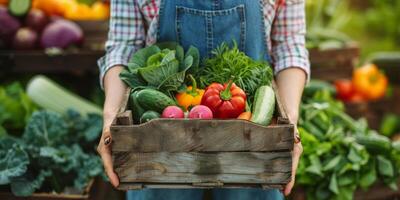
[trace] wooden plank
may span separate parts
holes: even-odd
[[[272,189],[282,189],[284,185],[270,185],[266,186],[262,184],[224,184],[220,186],[210,186],[187,184],[167,183],[161,184],[155,183],[151,183],[141,184],[129,182],[124,182],[126,183],[120,183],[120,184],[117,189],[126,191],[129,190],[139,190],[144,188],[161,189],[194,189],[198,188],[202,189],[213,188],[231,188],[229,189],[238,188],[253,188]]]
[[[264,184],[281,185],[285,184],[290,180],[291,172],[291,152],[285,152],[258,153],[252,152],[232,152],[210,153],[169,153],[165,152],[155,153],[141,153],[119,152],[113,151],[114,168],[120,179],[121,183],[131,182],[142,183],[214,183],[218,182],[227,183],[241,183]]]
[[[159,152],[163,151],[168,152],[210,152],[223,151],[227,152],[232,151],[274,151],[291,150],[293,147],[293,139],[294,125],[280,125],[267,127],[243,120],[214,120],[156,119],[144,124],[131,126],[114,126],[110,128],[113,136],[113,151],[131,152]]]
[[[359,61],[360,49],[358,45],[353,43],[354,44],[349,44],[345,47],[340,49],[331,49],[327,50],[311,49],[309,50],[310,54],[310,59],[312,71],[312,77],[318,79],[329,81],[334,81],[338,79],[351,79],[353,71],[353,68],[357,65]]]
[[[133,123],[132,112],[129,110],[118,114],[117,115],[117,124],[124,125],[133,125]]]

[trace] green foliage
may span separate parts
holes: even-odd
[[[303,186],[307,191],[308,199],[328,200],[335,199],[353,199],[353,194],[357,188],[362,188],[366,189],[378,181],[381,180],[392,189],[396,189],[396,181],[399,176],[400,158],[400,146],[395,143],[392,144],[388,138],[373,131],[369,130],[367,123],[364,119],[354,120],[346,114],[342,103],[334,99],[329,89],[316,91],[314,87],[311,91],[305,91],[309,95],[303,99],[299,124],[299,130],[302,140],[304,151],[297,172],[297,184]],[[314,130],[310,130],[308,124],[312,124],[315,129],[321,133],[316,134]]]
[[[7,130],[23,129],[27,121],[30,117],[32,113],[36,110],[35,106],[29,98],[24,91],[22,87],[19,83],[16,82],[9,85],[0,88],[0,135],[5,135]]]
[[[90,114],[86,117],[82,117],[78,112],[70,110],[65,116],[49,111],[40,111],[33,114],[26,127],[21,139],[13,138],[8,136],[0,138],[0,185],[10,185],[12,193],[17,196],[30,196],[33,192],[47,188],[51,188],[52,191],[61,192],[68,186],[73,186],[78,189],[82,190],[86,185],[90,179],[103,173],[101,161],[99,157],[94,154],[94,142],[101,133],[102,119],[100,115]],[[44,182],[49,185],[44,186]]]
[[[233,78],[234,83],[236,84],[246,92],[249,102],[253,102],[256,91],[260,86],[266,85],[270,85],[273,78],[273,73],[271,68],[266,61],[256,61],[245,55],[245,53],[239,51],[236,44],[231,48],[224,42],[222,45],[213,51],[213,57],[205,60],[205,64],[204,69],[201,70],[201,74],[199,82],[201,87],[205,87],[214,82],[221,83],[226,83]]]
[[[134,90],[138,89],[149,88],[156,89],[172,96],[172,94],[180,89],[184,83],[185,79],[185,75],[188,71],[193,72],[197,71],[199,64],[199,52],[195,47],[190,47],[185,55],[182,47],[175,43],[169,42],[167,43],[162,43],[145,48],[138,51],[133,55],[128,64],[128,66],[120,75],[121,79]]]

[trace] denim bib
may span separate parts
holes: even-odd
[[[159,15],[159,27],[157,36],[157,40],[161,42],[166,41],[175,41],[181,44],[187,50],[192,45],[198,48],[202,58],[211,56],[211,52],[223,42],[225,42],[231,45],[235,40],[239,49],[255,60],[265,60],[270,61],[265,35],[265,29],[262,2],[259,0],[161,0]]]

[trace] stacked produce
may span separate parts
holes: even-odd
[[[60,16],[66,19],[75,20],[104,20],[108,19],[110,11],[109,10],[109,4],[103,2],[99,0],[1,0],[0,5],[8,6],[14,8],[9,11],[14,15],[19,17],[24,15],[31,7],[35,9],[42,10],[46,15],[51,16]]]
[[[372,64],[368,64],[358,68],[354,70],[353,80],[336,80],[335,84],[337,92],[337,98],[343,101],[348,102],[357,102],[370,101],[377,100],[385,96],[388,86],[388,80],[386,76],[380,71],[376,65]]]
[[[334,99],[334,93],[332,93],[332,87],[326,83],[317,89],[316,87],[306,88],[305,94],[301,108],[301,117],[299,123],[299,130],[304,148],[304,152],[301,159],[297,173],[297,184],[304,187],[307,192],[307,199],[338,199],[342,200],[353,199],[353,195],[356,189],[360,188],[365,189],[374,184],[382,182],[397,191],[397,182],[400,172],[400,153],[399,142],[392,142],[386,137],[369,128],[365,119],[355,120],[348,116],[345,112],[343,103]]]
[[[36,9],[29,9],[24,12],[18,12],[18,16],[14,14],[18,11],[11,12],[12,6],[7,9],[6,7],[0,5],[0,44],[2,44],[1,49],[3,48],[7,49],[11,48],[15,50],[30,50],[42,48],[59,48],[64,49],[73,46],[81,46],[84,38],[82,29],[76,23],[60,18],[54,18],[50,19],[43,11]],[[14,9],[20,9],[19,6]]]
[[[47,192],[68,193],[81,194],[90,181],[95,177],[103,174],[101,159],[95,154],[95,146],[102,129],[101,109],[85,102],[41,76],[32,81],[29,87],[31,92],[35,92],[43,98],[33,95],[35,100],[31,100],[18,83],[14,83],[8,86],[0,88],[0,185],[2,190],[10,191],[17,196],[29,196],[35,192]],[[39,107],[33,103],[39,102]],[[64,108],[66,107],[73,108],[74,110]]]
[[[206,59],[201,63],[199,59],[199,51],[194,47],[190,47],[185,53],[182,47],[174,43],[161,43],[140,50],[133,55],[127,67],[120,75],[121,79],[131,87],[132,91],[130,98],[131,106],[135,123],[144,123],[157,118],[176,118],[225,119],[243,119],[264,125],[269,125],[274,114],[275,102],[275,95],[271,86],[272,76],[272,71],[266,62],[255,61],[238,50],[235,44],[231,49],[227,44],[223,44],[213,52],[213,57]],[[254,113],[250,113],[252,107]]]

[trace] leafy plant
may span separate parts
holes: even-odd
[[[94,153],[94,141],[101,134],[102,120],[101,116],[94,114],[90,114],[86,117],[82,117],[78,112],[70,110],[65,116],[59,114],[51,111],[39,111],[34,113],[30,119],[21,138],[17,138],[9,136],[0,137],[0,185],[8,185],[15,196],[28,196],[37,190],[44,191],[48,191],[63,192],[66,187],[73,186],[81,191],[88,183],[90,179],[103,173],[101,161]]]
[[[119,75],[121,79],[134,90],[138,89],[149,88],[156,89],[172,96],[172,93],[177,91],[183,86],[185,79],[185,73],[193,73],[197,71],[199,66],[199,51],[194,47],[190,47],[185,55],[183,48],[179,45],[175,43],[161,43],[137,51],[131,58],[127,68]]]
[[[313,91],[313,95],[303,99],[301,110],[301,118],[299,121],[299,130],[304,148],[304,152],[300,161],[297,173],[297,184],[303,186],[307,192],[307,199],[316,199],[320,200],[329,199],[353,199],[353,194],[357,188],[361,188],[365,189],[378,182],[381,181],[393,189],[397,189],[396,182],[399,176],[400,158],[400,149],[395,148],[396,145],[391,143],[389,139],[369,129],[365,119],[355,120],[348,116],[344,111],[344,107],[342,103],[334,99],[330,91],[325,90]]]
[[[14,83],[1,87],[0,88],[0,135],[5,135],[7,130],[12,130],[23,129],[27,121],[30,117],[32,113],[36,110],[36,106],[32,102],[24,91],[22,87],[19,83],[15,82]]]
[[[273,73],[271,68],[266,61],[257,61],[253,60],[238,49],[236,43],[231,49],[225,42],[222,45],[213,51],[213,57],[205,60],[205,66],[200,72],[201,75],[199,80],[201,87],[205,87],[214,82],[222,83],[226,83],[234,77],[233,82],[245,91],[250,103],[254,98],[255,91],[262,85],[270,85],[273,78]]]

